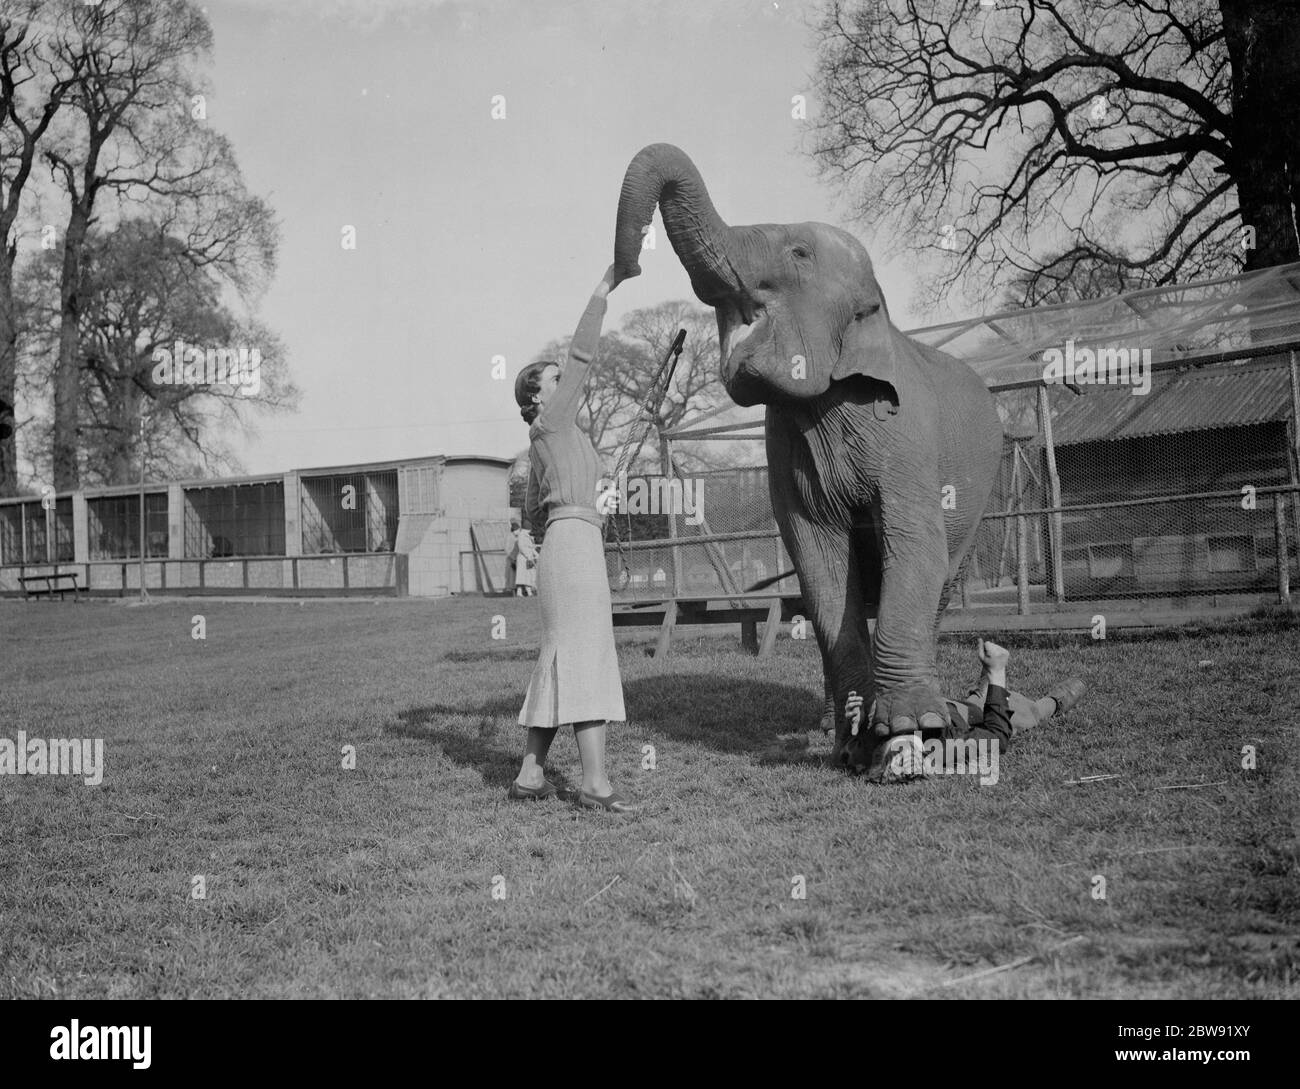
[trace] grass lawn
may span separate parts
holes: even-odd
[[[506,800],[523,741],[515,720],[541,634],[536,600],[273,602],[164,601],[147,605],[0,602],[0,737],[105,739],[103,784],[56,776],[0,776],[0,997],[850,997],[1300,997],[1300,884],[1297,867],[1300,624],[1285,617],[1188,634],[1009,637],[1012,684],[1036,693],[1073,674],[1089,683],[1089,696],[1059,724],[1016,740],[993,787],[961,775],[896,786],[873,786],[824,765],[831,745],[814,729],[821,687],[815,646],[782,636],[771,660],[743,654],[738,637],[679,639],[666,663],[649,659],[645,642],[619,635],[629,723],[610,729],[611,778],[647,808],[632,818]],[[974,658],[966,638],[941,645],[941,669],[952,691],[964,690]],[[571,731],[551,751],[554,776],[578,777]],[[206,617],[206,640],[191,638],[194,615]],[[1103,773],[1120,778],[1076,786],[1066,781]],[[1256,750],[1257,770],[1242,770],[1245,745]],[[492,639],[492,616],[505,617],[505,639]],[[194,876],[205,877],[206,899],[191,897]],[[347,746],[355,746],[356,770],[340,767]],[[654,746],[655,768],[643,769],[643,747]],[[1026,957],[1023,966],[967,978]]]

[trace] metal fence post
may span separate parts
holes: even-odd
[[[1054,508],[1061,507],[1061,490],[1056,461],[1050,409],[1046,385],[1041,383],[1038,387],[1038,412],[1040,432],[1043,438],[1049,489],[1049,505]],[[1057,508],[1049,518],[1049,553],[1052,570],[1052,593],[1057,602],[1063,601],[1065,596],[1063,574],[1063,518]]]

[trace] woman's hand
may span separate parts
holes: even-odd
[[[594,294],[605,297],[621,283],[624,277],[619,273],[616,264],[611,264],[607,269]]]

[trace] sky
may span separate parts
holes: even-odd
[[[816,178],[808,125],[816,118],[814,4],[767,0],[558,0],[210,0],[205,8],[215,33],[207,120],[232,139],[248,188],[270,201],[282,231],[277,274],[257,313],[282,337],[302,401],[293,415],[253,415],[257,437],[227,437],[247,473],[445,454],[516,455],[528,442],[512,396],[513,375],[551,340],[569,334],[612,257],[616,202],[625,167],[641,146],[661,141],[677,144],[696,161],[722,217],[731,224],[817,220],[847,226],[876,254],[869,228],[850,222],[834,187]],[[656,217],[660,244],[642,257],[643,273],[611,294],[606,332],[630,310],[694,296]],[[909,270],[877,261],[877,273],[896,323],[904,328],[942,317],[911,312]],[[808,122],[792,117],[795,95],[805,95]],[[504,357],[506,381],[491,377],[497,356]],[[356,249],[343,248],[344,228],[355,228]]]

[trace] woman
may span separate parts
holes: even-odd
[[[612,265],[594,292],[574,335],[563,372],[554,362],[540,361],[523,368],[515,382],[515,398],[530,429],[530,470],[525,509],[532,526],[545,525],[545,546],[539,561],[538,586],[544,630],[543,642],[518,721],[528,728],[526,751],[519,774],[508,791],[511,799],[542,799],[557,792],[543,774],[544,762],[559,725],[572,724],[582,763],[582,785],[576,799],[581,806],[625,814],[635,809],[611,787],[605,768],[606,722],[626,719],[615,645],[603,543],[603,519],[596,508],[600,462],[587,436],[577,427],[576,418],[600,336],[608,294],[621,280]]]

